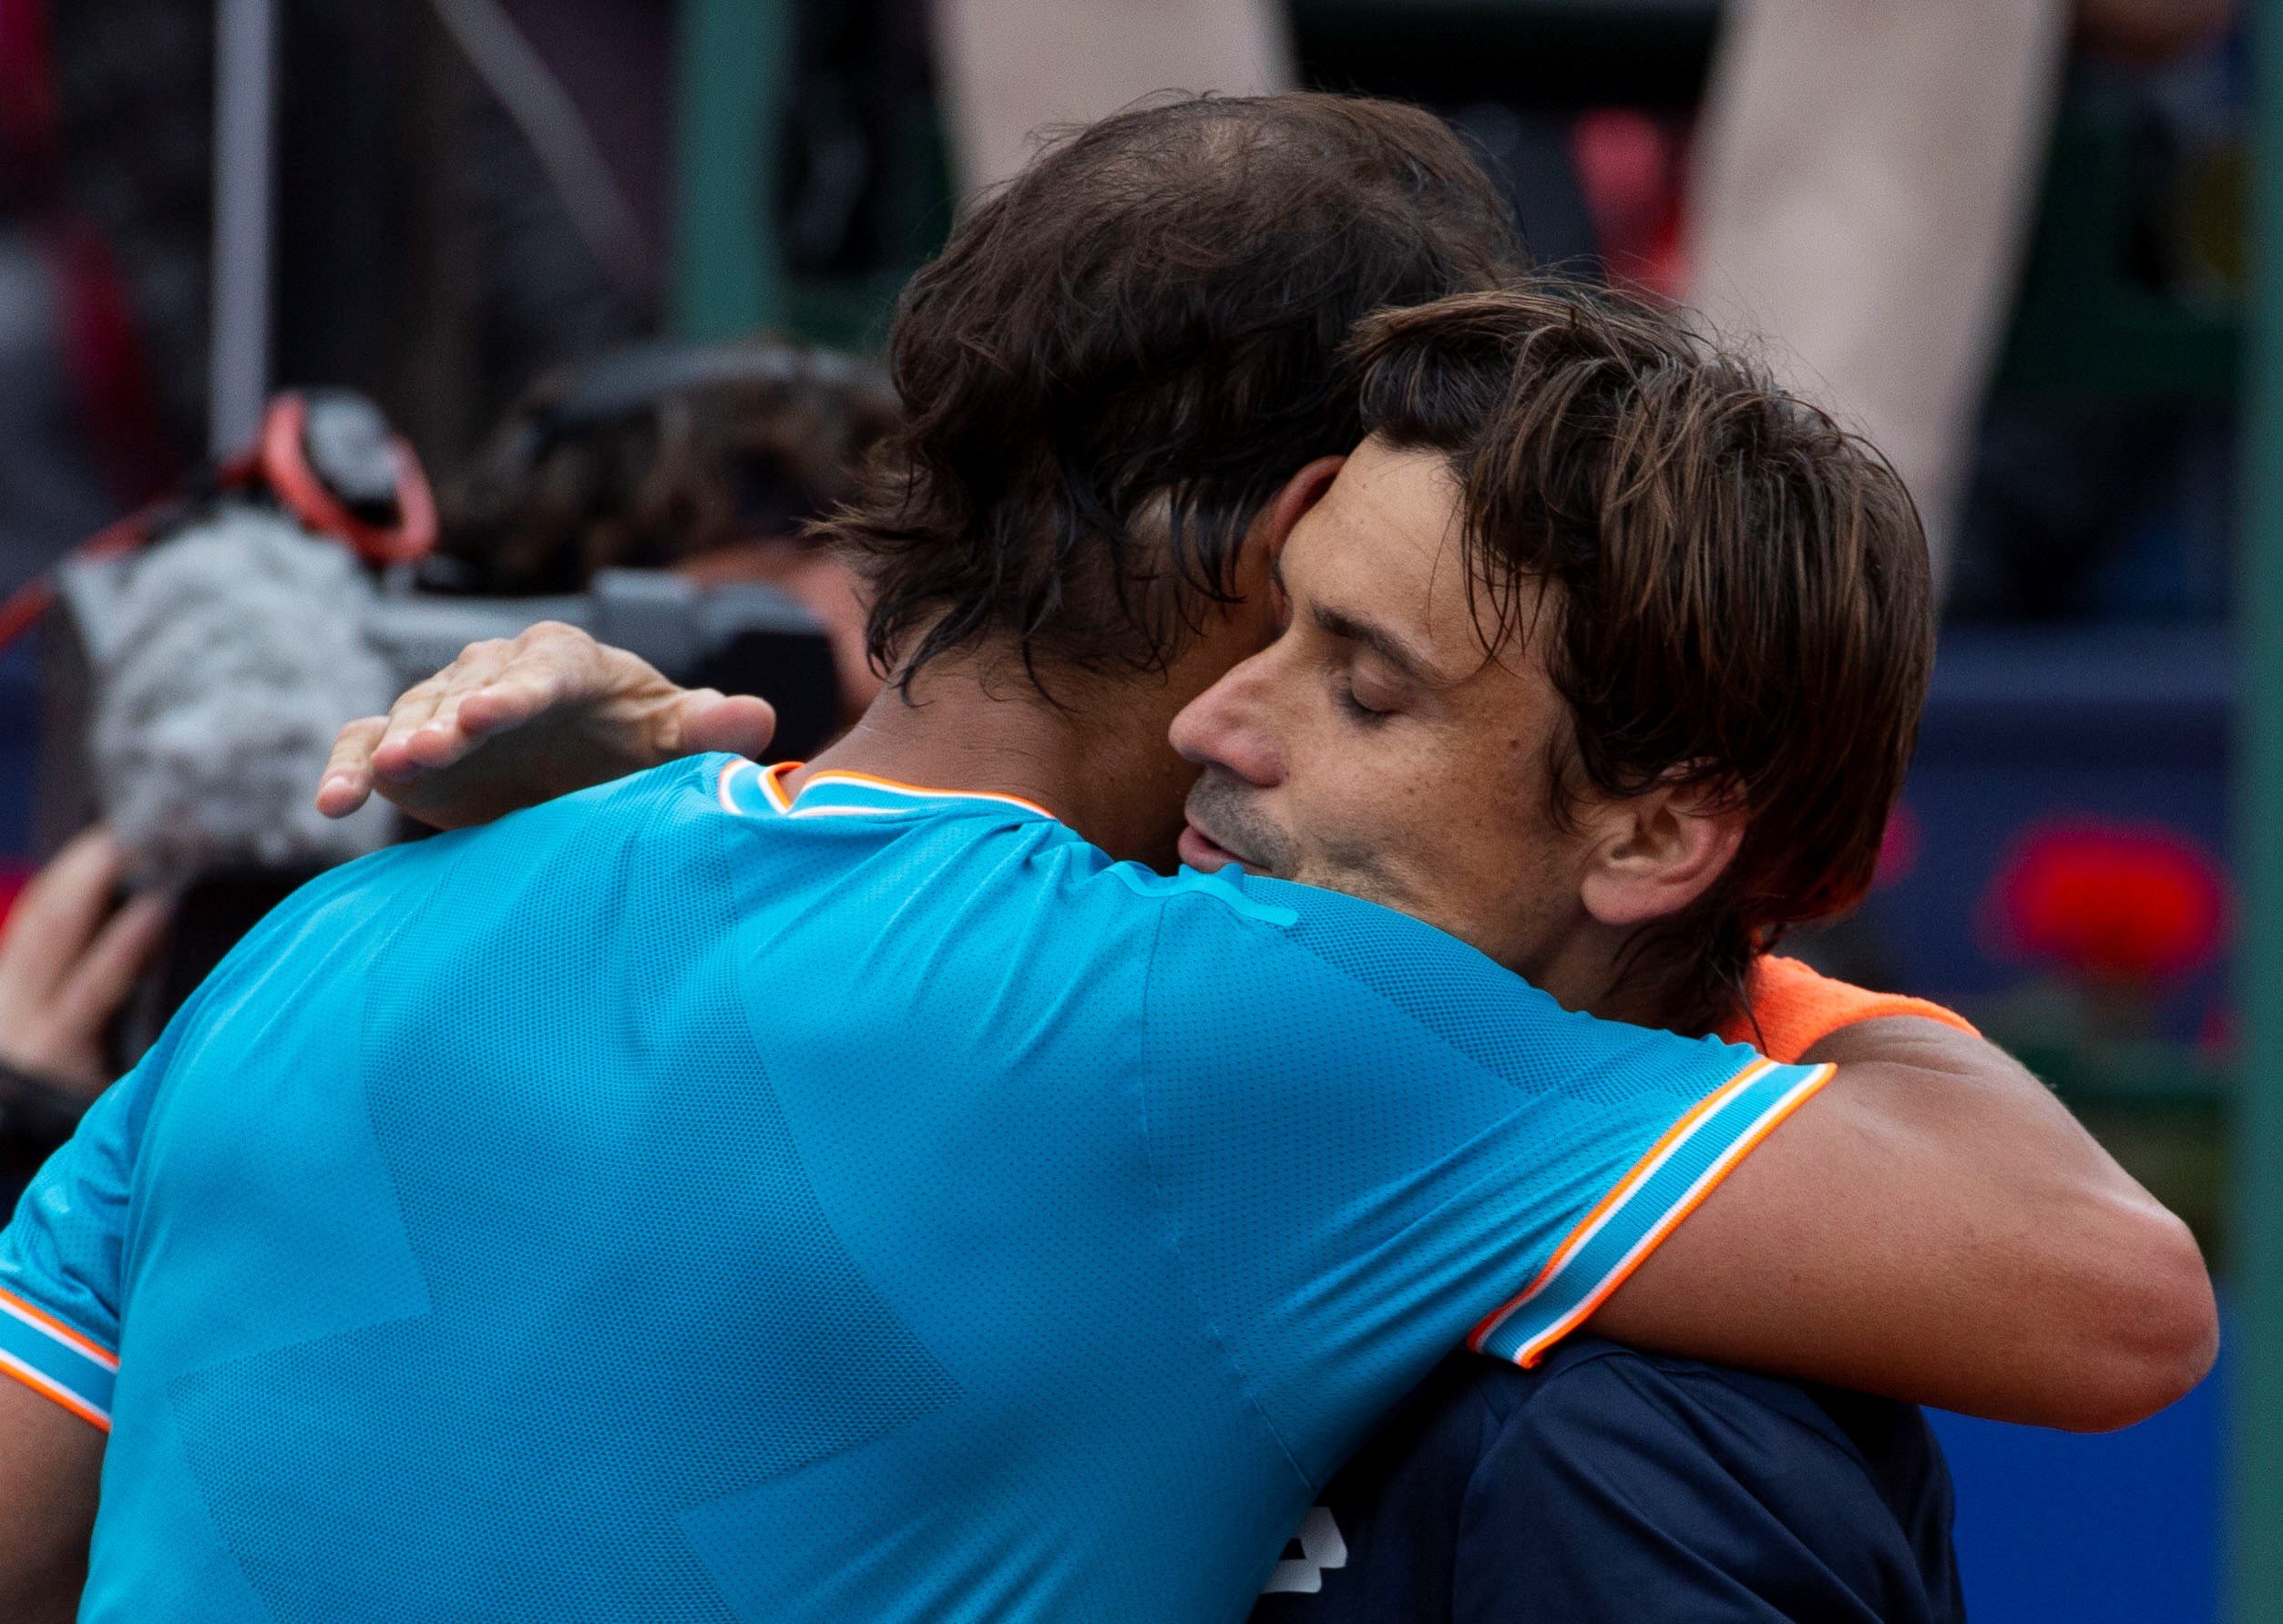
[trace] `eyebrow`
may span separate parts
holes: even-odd
[[[1438,679],[1424,657],[1398,637],[1377,624],[1329,607],[1316,606],[1312,614],[1318,627],[1329,635],[1360,643],[1395,668],[1401,676],[1423,686],[1434,686]]]
[[[1311,618],[1326,634],[1362,644],[1396,669],[1400,675],[1423,686],[1437,686],[1438,676],[1429,659],[1410,643],[1378,624],[1337,608],[1318,605],[1311,607]],[[1279,557],[1271,561],[1271,577],[1277,590],[1289,596]]]

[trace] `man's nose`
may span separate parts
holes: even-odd
[[[1275,732],[1262,669],[1262,658],[1256,656],[1231,670],[1177,715],[1168,734],[1173,747],[1183,758],[1203,766],[1217,766],[1256,786],[1267,788],[1284,777],[1284,751]]]

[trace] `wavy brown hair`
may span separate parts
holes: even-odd
[[[1551,769],[1556,815],[1568,816],[1582,794],[1621,799],[1669,781],[1710,785],[1748,813],[1739,851],[1699,904],[1639,935],[1630,952],[1660,959],[1677,978],[1676,1025],[1707,1030],[1738,1007],[1749,960],[1793,924],[1833,918],[1861,900],[1912,751],[1935,644],[1930,568],[1920,520],[1900,479],[1876,449],[1776,385],[1752,358],[1704,340],[1679,313],[1546,278],[1374,316],[1356,333],[1365,427],[1396,445],[1442,452],[1461,485],[1470,582],[1493,648],[1516,636],[1539,654],[1571,717]]]
[[[868,633],[874,659],[906,679],[933,658],[986,638],[1006,639],[1043,689],[1052,670],[1135,672],[1163,668],[1212,600],[1225,598],[1243,531],[1289,475],[1315,456],[1348,450],[1360,436],[1355,363],[1342,344],[1365,312],[1491,284],[1518,270],[1522,250],[1502,199],[1457,137],[1426,111],[1386,101],[1298,93],[1255,98],[1194,98],[1131,110],[1064,135],[969,214],[904,293],[890,336],[890,372],[906,415],[851,503],[824,526],[866,575],[875,605]]]

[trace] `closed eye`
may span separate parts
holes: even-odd
[[[1395,713],[1391,710],[1377,710],[1362,702],[1356,696],[1352,683],[1343,680],[1337,684],[1336,698],[1341,707],[1352,719],[1366,725],[1384,721]]]

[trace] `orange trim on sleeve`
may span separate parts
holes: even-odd
[[[40,1396],[52,1402],[78,1418],[107,1434],[112,1429],[109,1418],[74,1395],[66,1387],[4,1353],[0,1353],[0,1375],[13,1379]]]
[[[1471,1332],[1467,1343],[1471,1351],[1479,1351],[1485,1339],[1520,1305],[1538,1293],[1594,1232],[1603,1217],[1642,1182],[1647,1172],[1658,1164],[1667,1149],[1699,1122],[1769,1067],[1764,1059],[1753,1063],[1726,1082],[1700,1099],[1667,1129],[1610,1190],[1572,1226],[1524,1290],[1484,1318]]]
[[[1621,1264],[1571,1312],[1516,1352],[1514,1363],[1524,1368],[1534,1368],[1551,1347],[1591,1317],[1711,1194],[1734,1168],[1836,1075],[1836,1067],[1827,1063],[1816,1070],[1807,1085],[1797,1090],[1746,1136],[1730,1148],[1687,1198],[1666,1213]]]
[[[105,1369],[116,1371],[119,1365],[117,1354],[53,1315],[13,1292],[0,1289],[0,1299],[51,1333],[84,1353]]]
[[[1750,1009],[1737,1013],[1719,1027],[1717,1035],[1727,1041],[1754,1046],[1773,1059],[1796,1063],[1817,1043],[1844,1027],[1869,1019],[1902,1016],[1932,1019],[1979,1037],[1977,1028],[1955,1012],[1930,1001],[1906,996],[1877,993],[1823,975],[1798,960],[1769,955],[1754,962],[1748,991]]]

